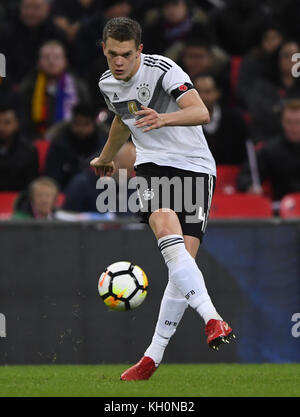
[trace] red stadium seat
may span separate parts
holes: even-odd
[[[65,201],[66,195],[63,193],[59,193],[59,196],[58,194],[56,205],[58,208],[62,208],[63,205]]]
[[[269,179],[266,179],[262,184],[263,194],[264,196],[269,198],[273,200],[274,199],[274,195],[272,183]]]
[[[273,216],[272,205],[271,200],[265,197],[249,194],[245,194],[237,193],[230,195],[222,194],[218,194],[214,195],[210,212],[210,218],[269,218]]]
[[[287,195],[283,197],[280,203],[280,208],[279,210],[281,219],[282,218],[300,218],[300,193],[293,193]]]
[[[237,181],[237,177],[240,171],[240,166],[232,165],[217,165],[217,179],[215,193],[218,194],[232,194],[237,192],[237,187],[236,183]]]
[[[43,175],[45,168],[46,159],[48,150],[50,145],[50,142],[47,140],[43,139],[39,139],[35,141],[34,140],[34,145],[36,148],[38,152],[39,168],[39,174],[42,175]]]
[[[0,192],[0,220],[6,220],[10,218],[13,212],[14,203],[16,198],[18,194],[17,192]]]

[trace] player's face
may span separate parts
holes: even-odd
[[[142,43],[137,50],[134,40],[125,41],[121,42],[109,37],[106,42],[102,44],[104,55],[106,56],[109,68],[115,78],[119,80],[128,81],[137,71],[139,67],[140,63],[140,57],[143,47]]]

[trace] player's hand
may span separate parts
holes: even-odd
[[[165,124],[163,117],[163,115],[159,114],[153,109],[144,106],[140,106],[142,110],[140,110],[135,114],[138,116],[143,116],[138,120],[136,121],[135,126],[139,128],[142,128],[146,126],[146,127],[143,131],[143,132],[147,132],[154,129],[158,129],[164,126]]]
[[[114,162],[112,161],[107,163],[102,161],[101,158],[102,157],[95,157],[90,163],[90,164],[95,170],[96,175],[100,177],[107,176],[109,177],[113,175],[115,169]]]

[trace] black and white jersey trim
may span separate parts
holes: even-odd
[[[109,70],[105,72],[104,72],[101,77],[100,80],[100,81],[104,81],[103,80],[110,77],[111,75],[112,77],[112,74],[110,70]]]
[[[166,61],[160,58],[158,59],[159,58],[154,58],[149,56],[145,56],[144,61],[149,61],[153,63],[159,63],[164,64],[168,69],[172,68],[172,65]]]
[[[208,200],[207,212],[205,221],[203,223],[202,227],[203,233],[205,232],[207,225],[209,215],[212,201],[214,190],[214,177],[210,174],[209,173],[208,184],[208,189],[209,193]]]
[[[158,68],[164,72],[167,73],[165,72],[169,71],[164,68],[158,65],[152,65],[144,62],[144,65],[152,68]]]
[[[153,67],[158,68],[165,72],[172,68],[172,65],[165,61],[164,60],[146,56],[144,59],[144,65],[148,66],[149,67]]]

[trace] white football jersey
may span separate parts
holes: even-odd
[[[171,166],[180,169],[216,175],[215,161],[209,149],[201,126],[186,126],[164,127],[147,132],[143,132],[143,128],[136,128],[135,123],[137,118],[136,112],[141,109],[141,105],[154,109],[159,113],[169,113],[181,110],[177,102],[187,91],[194,88],[189,76],[174,62],[170,59],[159,55],[149,55],[141,54],[141,64],[136,74],[128,81],[124,81],[115,79],[109,69],[102,75],[99,82],[99,88],[104,97],[109,109],[118,115],[131,132],[133,142],[136,147],[136,159],[135,166],[147,162],[151,162],[161,166]]]

